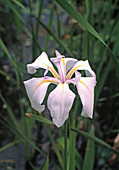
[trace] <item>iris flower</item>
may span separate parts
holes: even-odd
[[[70,83],[75,84],[83,106],[81,114],[81,115],[85,117],[90,117],[91,119],[93,115],[94,93],[94,87],[96,84],[96,77],[94,72],[91,68],[88,62],[88,60],[84,61],[78,61],[77,59],[71,58],[66,58],[57,51],[56,52],[56,58],[51,58],[51,60],[57,68],[58,72],[55,70],[53,65],[49,60],[47,55],[44,51],[32,64],[27,64],[27,69],[28,73],[33,74],[38,70],[36,69],[42,68],[46,70],[44,73],[44,77],[36,78],[32,78],[24,82],[27,93],[31,103],[32,108],[40,112],[44,111],[45,107],[46,106],[42,105],[49,85],[52,83],[56,85],[56,88],[49,94],[47,102],[47,106],[51,114],[54,123],[57,127],[61,127],[67,119],[75,98],[75,94],[70,90],[69,85]],[[85,70],[86,77],[82,77],[80,72],[78,71],[81,70]],[[49,71],[50,71],[54,77],[46,76],[48,72]]]

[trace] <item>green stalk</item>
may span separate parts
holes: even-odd
[[[58,34],[58,38],[61,39],[61,29],[60,18],[61,12],[61,8],[58,4],[57,9],[57,26]]]
[[[65,122],[64,127],[64,140],[65,138],[64,142],[65,150],[64,148],[65,161],[65,170],[67,170],[67,122]]]
[[[83,47],[83,59],[86,60],[89,52],[89,41],[88,32],[86,29],[84,33]],[[88,8],[89,4],[88,6],[88,0],[86,0],[86,18],[88,22],[88,15],[89,11]]]
[[[34,42],[34,55],[36,59],[37,56],[37,45],[38,37],[39,23],[37,19],[36,26],[36,31],[35,29],[36,32]],[[40,20],[41,15],[43,6],[43,0],[41,0],[39,7],[38,16],[36,17]]]
[[[69,149],[70,147],[69,152],[69,159],[68,164],[69,162],[69,168],[67,169],[71,170],[75,170],[75,166],[76,162],[75,160],[76,156],[76,146],[75,148],[76,142],[76,134],[74,133],[70,130],[69,133]],[[72,111],[70,115],[70,128],[68,129],[75,128],[76,126],[76,119],[78,110],[80,106],[79,106],[80,104],[79,103],[78,96],[76,99],[76,103],[74,109],[72,109]]]
[[[54,12],[55,6],[54,0],[52,2],[52,6],[50,16],[49,25],[48,23],[48,28],[51,29],[52,25]],[[50,40],[50,35],[48,34],[47,33],[45,46],[45,50],[46,52],[48,48],[49,38]]]
[[[28,0],[30,12],[31,17],[30,19],[31,30],[32,36],[32,44],[33,42],[32,49],[33,57],[35,60],[34,53],[34,40],[35,38],[33,26],[32,19],[31,20],[32,16],[32,9],[31,2],[32,1]]]
[[[70,47],[72,53],[73,51],[73,31],[74,33],[73,29],[72,24],[71,22],[70,29]],[[70,4],[71,2],[71,5],[73,5],[72,2],[72,0],[71,0]]]

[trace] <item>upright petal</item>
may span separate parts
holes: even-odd
[[[65,58],[66,68],[66,73],[71,69],[78,60],[73,58]]]
[[[59,59],[61,60],[62,63],[61,64],[62,64],[62,67],[65,66],[65,69],[66,69],[66,74],[74,65],[79,60],[73,58],[65,58],[65,56],[64,55],[62,55],[57,50],[55,52],[57,57],[55,60],[54,58],[51,58],[51,60],[54,62],[55,65],[55,62]],[[61,60],[62,59],[62,60]],[[56,66],[57,66],[57,65]]]
[[[91,118],[93,117],[93,113],[94,97],[94,86],[96,85],[96,81],[95,77],[81,77],[80,81],[77,83],[77,87],[78,93],[81,99],[82,103],[83,106],[81,115],[85,117],[89,117]]]
[[[86,76],[89,77],[95,77],[95,73],[94,72],[91,68],[89,64],[88,60],[84,61],[78,61],[69,72],[67,75],[68,80],[70,77],[71,79],[71,77],[76,70],[85,70]]]
[[[51,58],[51,61],[55,64],[58,69],[59,77],[63,84],[65,81],[65,77],[66,73],[65,64],[63,61],[64,61],[64,57],[66,56],[61,55],[56,49],[55,53],[56,51],[56,58]]]
[[[56,58],[51,58],[51,61],[57,66],[59,74],[63,83],[64,83],[66,76],[67,72],[72,68],[77,61],[77,59],[69,58],[65,58],[65,56],[60,54],[56,49],[55,54],[56,52]]]
[[[37,71],[35,70],[39,68],[47,69],[48,68],[52,73],[55,77],[58,77],[58,75],[54,68],[52,64],[49,60],[47,54],[44,52],[42,52],[40,56],[31,64],[28,64],[27,67],[28,73],[33,74]]]
[[[32,107],[39,112],[42,112],[45,108],[45,106],[43,105],[41,105],[45,97],[46,93],[48,87],[51,82],[46,81],[44,78],[32,78],[32,79],[25,81],[24,82],[25,87],[27,92],[27,94],[30,100]]]
[[[73,104],[74,98],[75,98],[75,94],[70,90],[68,84],[62,84],[60,83],[50,94],[48,98],[47,104],[50,111],[51,115],[53,119],[54,124],[58,127],[62,126],[67,119],[69,114],[69,112]]]

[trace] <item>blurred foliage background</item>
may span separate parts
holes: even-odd
[[[88,59],[91,66],[95,72],[97,77],[97,84],[95,90],[95,101],[94,116],[93,120],[80,117],[81,107],[81,103],[78,97],[76,98],[68,120],[69,127],[75,129],[75,132],[69,128],[68,141],[68,169],[73,170],[73,169],[84,170],[92,170],[119,170],[119,111],[119,50],[119,0],[84,0],[71,0],[67,1],[51,0],[0,0],[0,109],[0,158],[0,169],[3,170],[27,170],[34,169],[32,170],[64,169],[64,159],[63,128],[57,129],[54,125],[50,125],[47,119],[51,119],[47,109],[41,114],[35,112],[31,107],[24,88],[23,81],[32,77],[27,73],[26,64],[31,63],[44,51],[48,54],[49,58],[55,55],[53,50],[57,49],[62,54],[66,56],[84,60]],[[34,113],[37,117],[30,119],[24,113]],[[43,77],[43,72],[40,71],[34,76],[39,77]],[[50,86],[48,93],[52,87]],[[44,102],[46,103],[47,97]]]

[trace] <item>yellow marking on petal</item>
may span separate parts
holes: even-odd
[[[76,67],[75,67],[72,69],[71,70],[69,73],[67,78],[70,79],[72,75],[77,69],[78,68],[82,66],[83,66],[85,65],[80,65]]]
[[[62,58],[63,66],[64,72],[66,75],[66,71],[65,62],[65,58]]]
[[[44,83],[49,82],[56,84],[57,84],[55,81],[51,80],[43,80],[43,81],[39,83],[36,87],[34,91],[35,93],[35,91],[40,85]]]
[[[64,84],[62,84],[62,88],[64,88]]]
[[[58,78],[58,75],[55,70],[48,65],[47,64],[43,64],[46,65],[53,74],[55,78]]]
[[[86,86],[86,87],[91,94],[89,87],[88,89],[88,87],[84,82],[80,80],[79,82]]]

